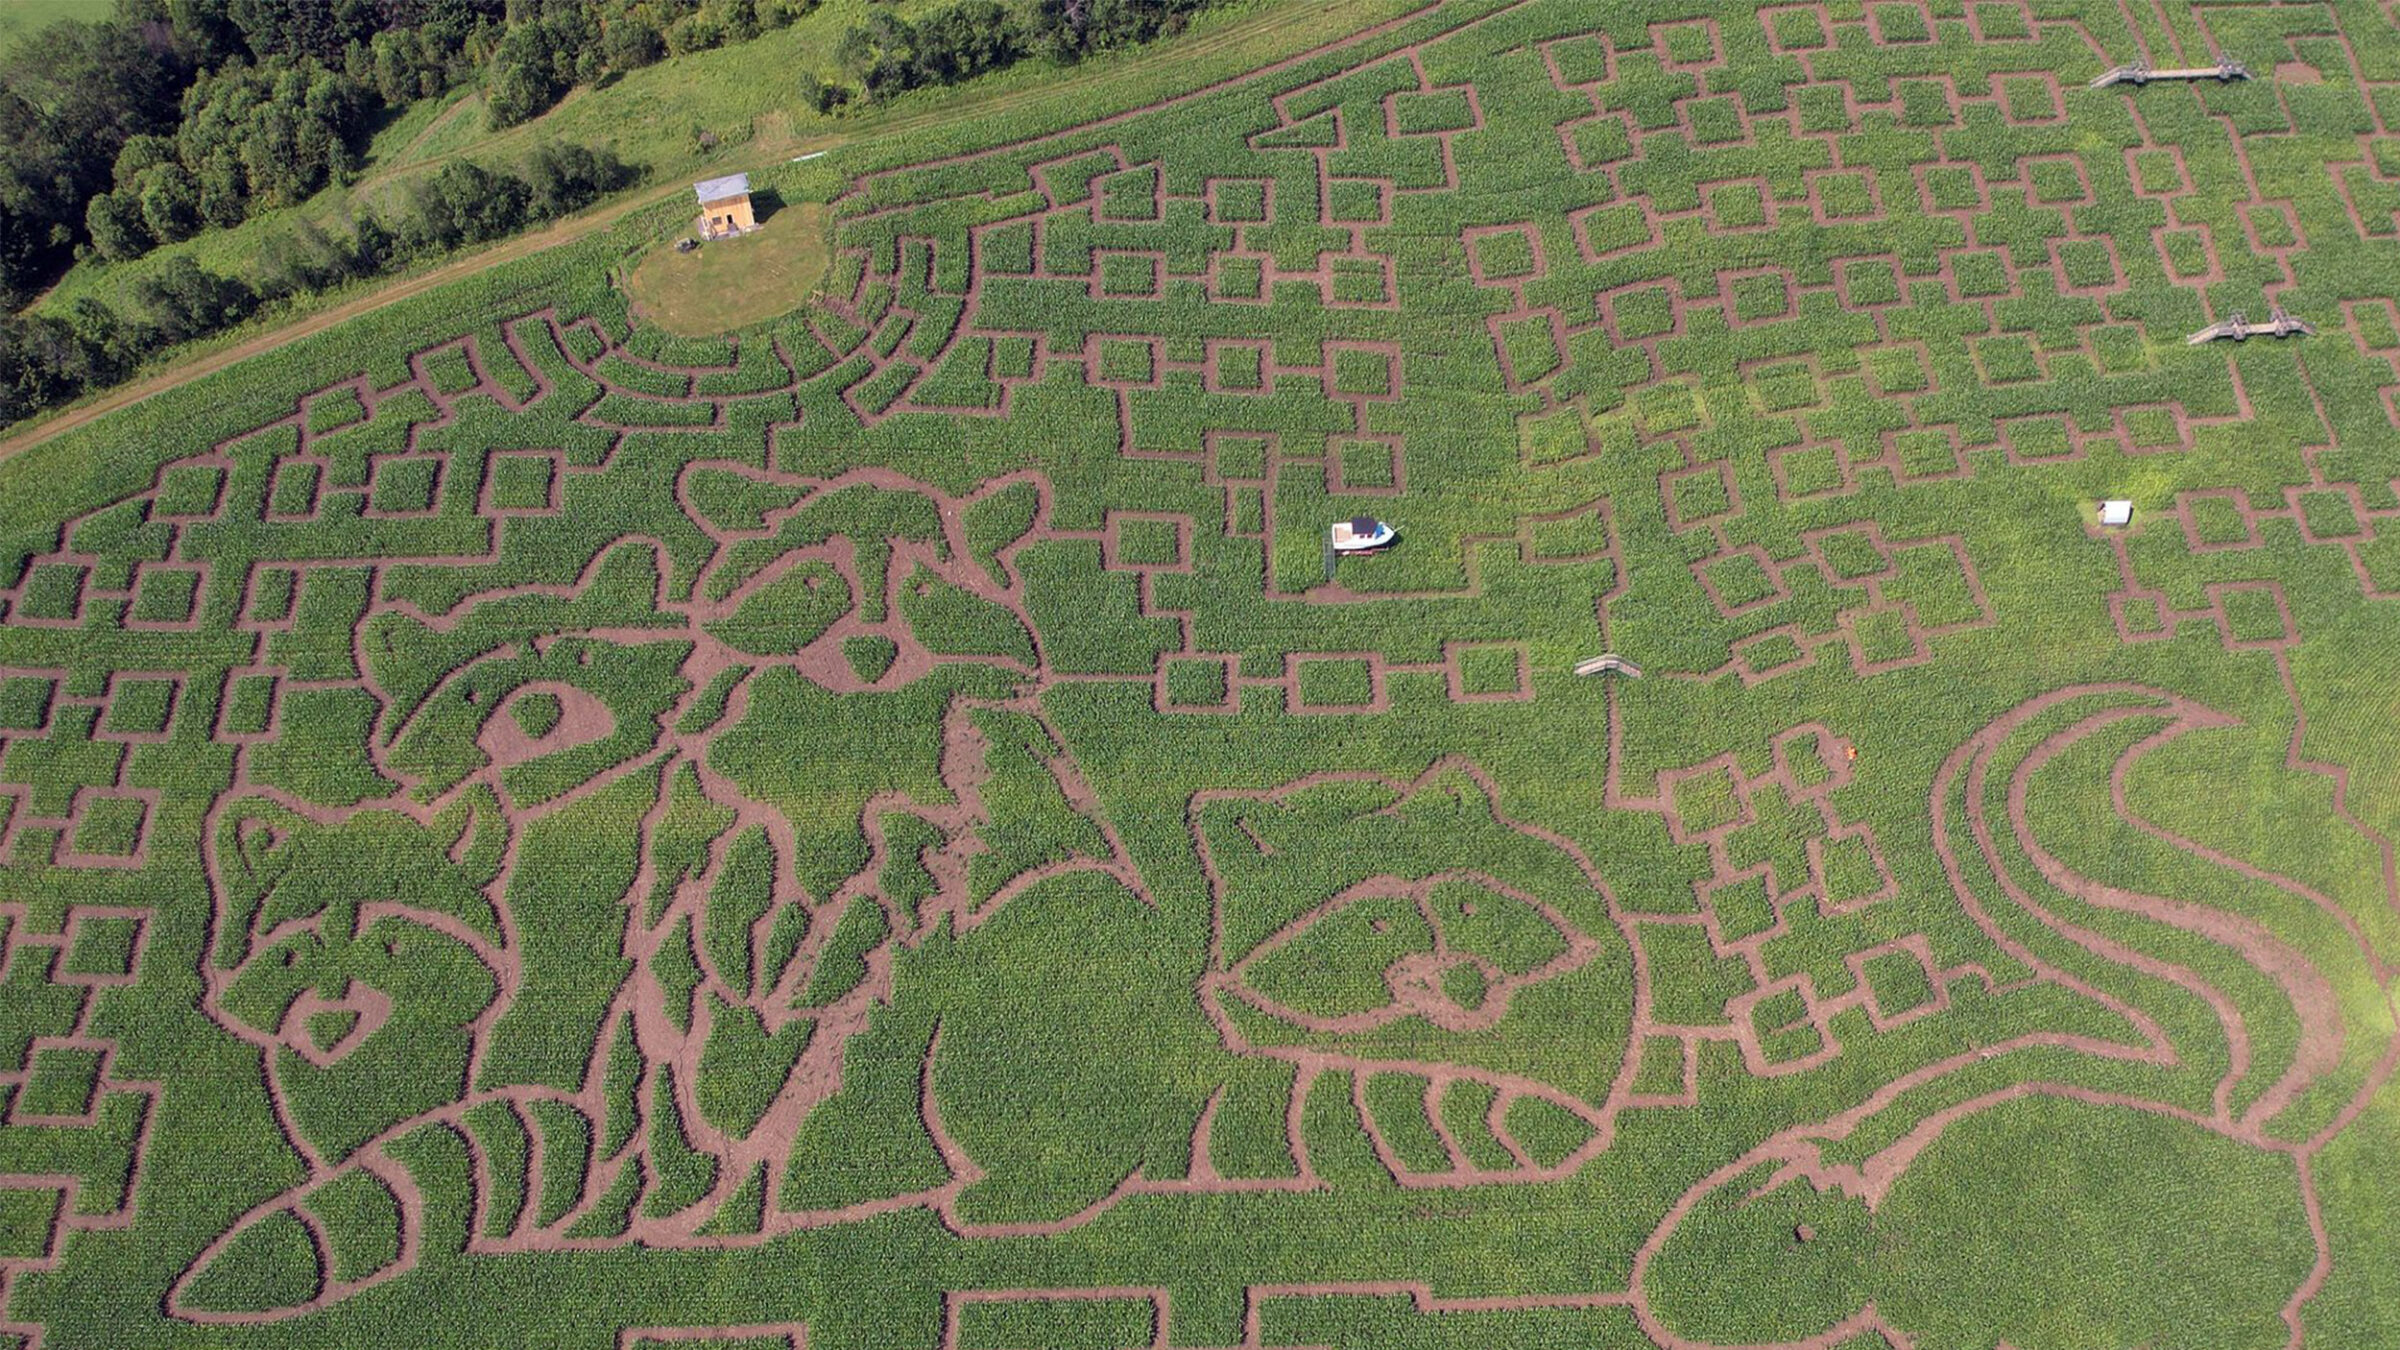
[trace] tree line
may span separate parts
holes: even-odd
[[[405,204],[389,218],[366,215],[348,238],[334,236],[305,221],[266,240],[249,278],[220,275],[180,253],[133,283],[123,310],[88,296],[77,299],[62,315],[0,312],[0,424],[7,424],[124,378],[150,353],[239,324],[263,305],[387,272],[458,247],[504,237],[531,223],[566,215],[631,182],[637,174],[607,149],[548,144],[514,168],[489,168],[458,160],[411,184]]]
[[[959,83],[1035,55],[1063,65],[1090,53],[1135,45],[1180,32],[1211,0],[1038,0],[1014,8],[994,0],[960,0],[913,23],[886,9],[847,30],[835,50],[835,62],[856,88],[803,76],[802,101],[827,114],[861,95],[873,101],[919,88]]]
[[[410,103],[481,81],[490,125],[501,128],[538,116],[574,87],[675,55],[754,37],[811,10],[818,0],[189,0],[116,0],[116,15],[103,23],[57,22],[36,30],[0,58],[0,307],[17,308],[85,252],[116,261],[301,200],[354,175],[373,129]]]

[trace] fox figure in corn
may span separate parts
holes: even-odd
[[[2105,1033],[2053,1030],[2010,1035],[1935,1059],[1827,1120],[1781,1130],[1690,1187],[1640,1249],[1633,1273],[1634,1308],[1654,1340],[1675,1347],[1834,1344],[1871,1332],[1914,1345],[2060,1347],[2100,1344],[2286,1345],[2301,1338],[2300,1310],[2331,1269],[2311,1162],[2389,1073],[2390,1007],[2343,1005],[2320,962],[2372,962],[2358,925],[2327,895],[2148,822],[2130,804],[2125,783],[2151,752],[2233,720],[2187,698],[2138,685],[2058,689],[1992,721],[1945,762],[1930,799],[1936,846],[1963,907],[2022,973],[2007,981],[1980,971],[1986,994],[2046,985],[2103,1009]],[[2119,868],[2161,843],[2154,879],[2200,881],[2233,903],[2205,903],[2094,881],[2044,843],[2066,818],[2037,790],[2045,772],[2075,766],[2104,775],[2113,796],[2108,845]],[[2063,1195],[2078,1214],[2105,1216],[2102,1224],[2061,1224]],[[2037,1298],[1995,1298],[2008,1288],[2042,1291]]]

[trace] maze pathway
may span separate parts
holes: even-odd
[[[2380,670],[2400,561],[2400,308],[2394,308],[2393,13],[2322,5],[1777,4],[1691,16],[1485,0],[1426,8],[1244,77],[1047,136],[849,180],[826,294],[776,325],[712,342],[669,339],[597,285],[429,320],[405,357],[355,343],[151,441],[62,441],[103,468],[33,492],[0,575],[0,1334],[27,1346],[103,1344],[111,1326],[246,1345],[364,1343],[441,1298],[474,1340],[607,1346],[1621,1344],[2061,1344],[2060,1306],[2102,1341],[2373,1344],[2372,1211],[2387,1198],[2356,1143],[2388,1125],[2400,895]],[[1321,531],[1360,513],[1396,526],[1393,550],[1329,563]],[[2187,333],[2272,309],[2315,331],[2188,346]],[[2089,83],[2111,67],[2210,67],[2233,57],[2251,79]],[[2145,1233],[2241,1232],[2114,1278]],[[1576,678],[1604,650],[1641,675]],[[2076,1288],[2033,1307],[1990,1289]]]

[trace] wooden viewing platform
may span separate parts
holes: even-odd
[[[1643,672],[1636,665],[1613,653],[1606,653],[1579,663],[1572,669],[1576,676],[1588,676],[1609,673],[1619,674],[1632,678],[1639,678]]]
[[[2267,322],[2250,323],[2242,313],[2236,312],[2219,322],[2191,334],[2186,338],[2187,345],[2198,345],[2217,340],[2245,341],[2252,337],[2314,336],[2316,331],[2308,321],[2292,316],[2278,304],[2271,311]]]
[[[2249,73],[2241,62],[2226,57],[2213,66],[2180,68],[2155,69],[2141,62],[2112,68],[2091,81],[2088,88],[2099,89],[2122,83],[2139,86],[2156,81],[2192,81],[2210,79],[2227,82],[2249,78]]]

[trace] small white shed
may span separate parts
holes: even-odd
[[[2133,502],[2119,498],[2101,501],[2099,511],[2099,523],[2106,527],[2123,527],[2129,525],[2133,515]]]

